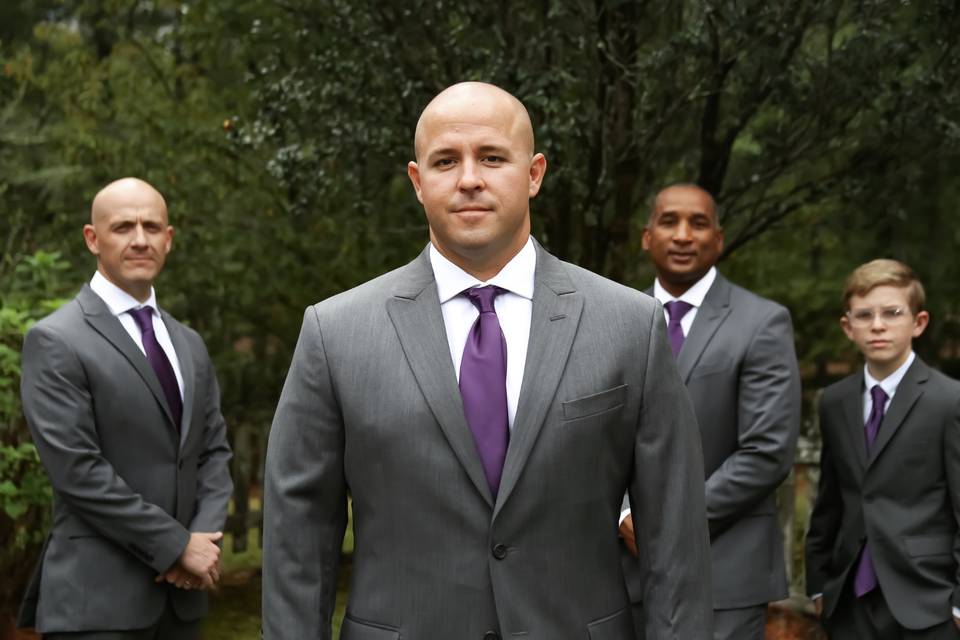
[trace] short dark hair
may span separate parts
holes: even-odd
[[[717,229],[721,228],[720,219],[720,207],[711,193],[699,185],[691,182],[681,182],[672,184],[662,188],[653,195],[649,201],[648,206],[648,216],[645,224],[645,228],[650,228],[656,213],[656,204],[657,200],[662,193],[669,189],[676,188],[688,188],[697,190],[705,194],[709,199],[713,206],[714,216],[714,223]]]

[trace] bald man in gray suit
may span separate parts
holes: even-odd
[[[189,640],[198,636],[199,624],[207,609],[206,590],[219,579],[219,541],[232,488],[228,467],[230,456],[215,374],[201,337],[158,307],[153,284],[171,248],[173,235],[164,199],[150,184],[128,177],[109,184],[94,199],[90,223],[83,228],[87,247],[97,257],[98,271],[73,300],[36,324],[26,335],[22,352],[22,400],[26,421],[54,491],[53,526],[21,609],[20,626],[35,626],[47,640]]]
[[[543,155],[535,152],[530,116],[515,97],[491,85],[464,82],[440,93],[422,113],[415,137],[416,160],[407,169],[430,226],[430,245],[410,264],[309,308],[268,440],[264,501],[263,609],[264,639],[329,639],[348,497],[352,498],[355,549],[342,640],[495,640],[500,638],[630,640],[634,629],[620,561],[616,519],[625,489],[630,491],[639,524],[635,539],[647,566],[648,638],[704,640],[710,636],[709,570],[699,445],[692,411],[668,347],[660,308],[653,299],[553,257],[531,238],[529,200],[538,193],[547,166]]]

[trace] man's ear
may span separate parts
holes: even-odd
[[[96,231],[92,224],[86,224],[83,228],[83,234],[88,250],[94,255],[99,256],[99,251]]]
[[[842,329],[849,340],[853,341],[854,339],[852,328],[850,324],[848,316],[845,314],[841,316],[839,322]]]
[[[410,161],[407,166],[407,172],[415,191],[418,200],[422,205],[423,201],[418,164],[414,161]]]
[[[547,163],[545,157],[542,153],[536,153],[531,160],[529,176],[530,181],[528,193],[530,198],[535,197],[539,191],[546,171]]]
[[[929,323],[929,313],[926,311],[919,311],[914,318],[914,327],[912,333],[912,337],[915,338],[919,337],[925,330]]]
[[[175,230],[173,226],[168,225],[166,229],[166,233],[165,254],[169,254],[172,247],[173,238],[175,234]]]

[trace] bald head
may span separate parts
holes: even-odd
[[[95,225],[112,211],[118,208],[135,208],[152,209],[161,211],[165,222],[167,218],[167,207],[163,196],[150,184],[138,178],[132,177],[125,177],[110,183],[101,189],[94,197],[91,208],[91,224]]]
[[[128,177],[110,183],[96,194],[91,207],[91,222],[84,226],[83,233],[88,248],[97,258],[99,272],[108,280],[141,302],[146,301],[151,294],[153,282],[162,269],[172,245],[173,229],[168,222],[167,206],[163,197],[156,189],[143,180]]]
[[[475,122],[480,119],[493,123],[509,137],[515,140],[531,158],[534,152],[534,136],[532,124],[527,110],[519,100],[509,93],[494,85],[480,82],[463,82],[451,86],[440,93],[425,107],[417,123],[414,145],[417,161],[421,159],[426,139],[432,130],[441,126]]]
[[[515,97],[493,85],[476,82],[466,82],[449,87],[433,99],[423,111],[417,125],[415,139],[416,160],[408,163],[408,175],[427,216],[432,244],[442,255],[465,271],[484,281],[492,277],[527,244],[530,234],[530,199],[538,194],[546,168],[546,160],[542,153],[534,153],[533,129],[527,111]]]

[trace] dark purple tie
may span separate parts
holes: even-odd
[[[466,418],[472,433],[492,495],[497,496],[509,439],[509,430],[506,387],[506,364],[507,360],[506,343],[494,307],[494,298],[505,290],[493,286],[485,286],[467,290],[463,292],[480,312],[468,335],[461,362],[459,384]]]
[[[885,413],[885,407],[888,397],[880,385],[875,385],[871,388],[872,404],[871,412],[865,426],[866,449],[868,456],[876,438]],[[869,545],[865,543],[857,566],[854,578],[854,590],[857,597],[862,597],[877,587],[877,578]]]
[[[669,341],[675,358],[681,349],[685,339],[681,324],[682,318],[693,308],[692,304],[679,300],[675,300],[666,303],[664,306],[668,314],[669,318],[667,330]]]
[[[133,317],[141,331],[142,337],[142,343],[146,356],[158,379],[162,388],[174,421],[175,426],[179,431],[182,414],[182,402],[179,387],[173,367],[158,341],[153,326],[152,307],[143,307],[138,309],[131,309],[129,312]]]

